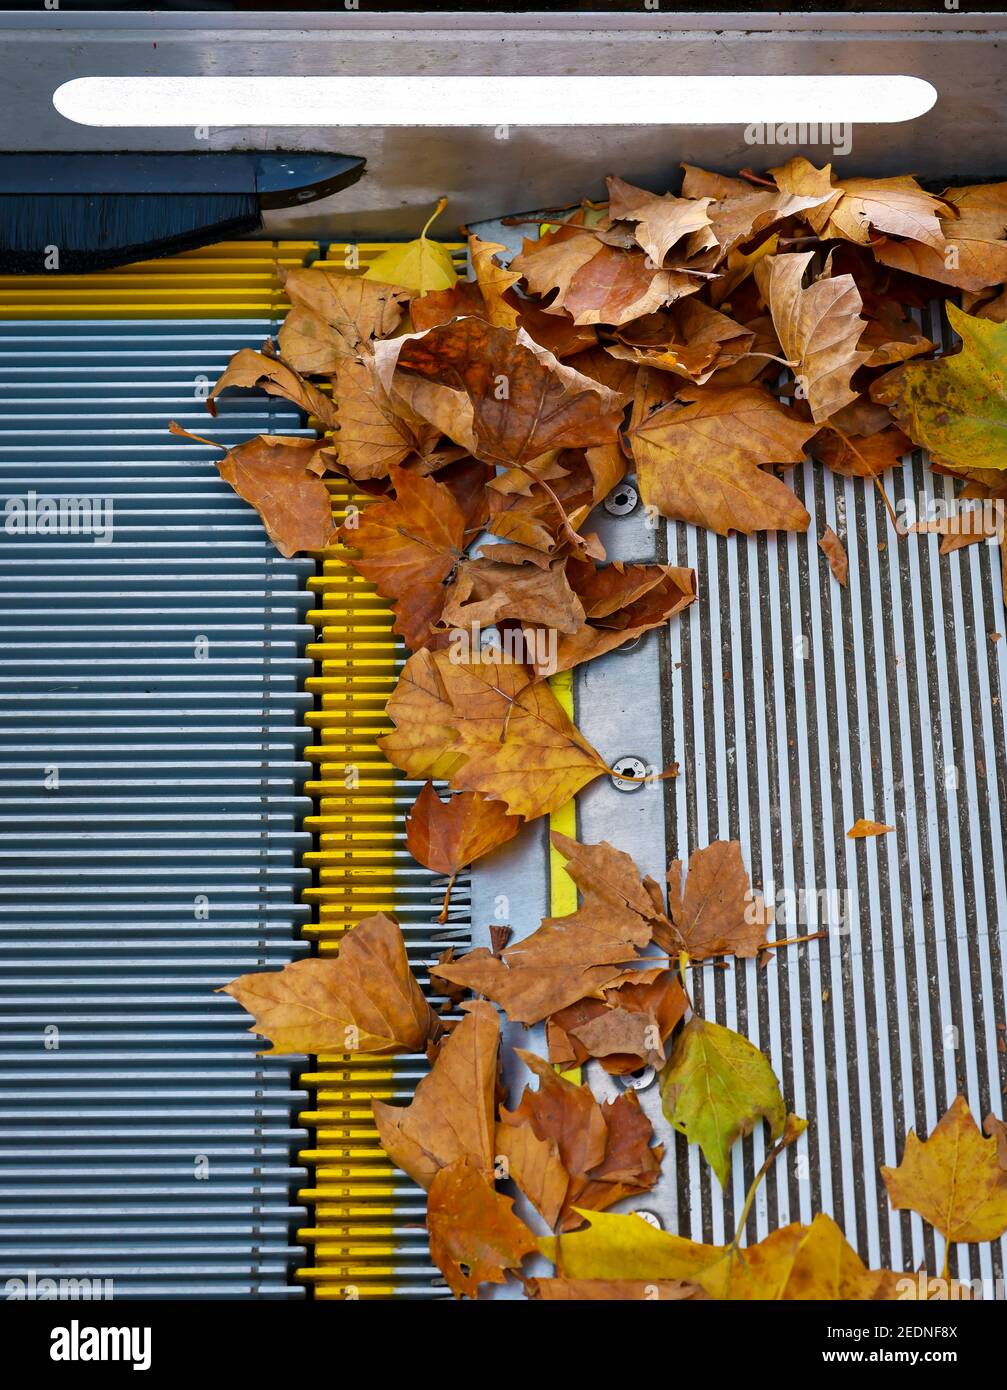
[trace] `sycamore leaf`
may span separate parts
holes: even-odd
[[[915,239],[902,241],[885,238],[873,243],[872,251],[878,261],[888,266],[971,292],[978,292],[1007,280],[1007,182],[946,189],[941,198],[949,207],[938,213],[945,241],[941,246]]]
[[[626,399],[562,363],[521,331],[495,327],[479,317],[457,319],[401,341],[395,379],[412,377],[449,391],[470,419],[475,453],[486,461],[510,466],[527,464],[551,450],[602,445],[616,441]]]
[[[922,189],[913,177],[907,175],[884,179],[857,178],[838,182],[834,187],[841,195],[837,202],[804,212],[804,217],[821,239],[840,238],[864,245],[870,244],[872,231],[909,239],[943,251],[945,237],[939,216],[954,216],[953,211],[947,203]]]
[[[355,525],[344,524],[340,537],[357,552],[349,556],[350,563],[386,597],[393,600],[395,628],[413,651],[431,640],[448,592],[443,585],[463,554],[466,522],[448,487],[416,472],[392,467],[391,475],[395,498],[373,503],[364,509]]]
[[[1007,469],[1007,325],[969,316],[948,302],[947,311],[950,324],[962,340],[962,350],[926,363],[907,362],[874,385],[871,396],[890,407],[899,426],[916,444],[929,450],[933,461],[952,469]]]
[[[508,1270],[519,1270],[523,1258],[538,1249],[535,1236],[513,1212],[513,1200],[494,1190],[484,1173],[467,1158],[463,1157],[437,1171],[430,1185],[426,1221],[430,1239],[430,1253],[456,1298],[477,1297],[479,1286],[485,1283],[505,1283]]]
[[[604,998],[602,987],[622,981],[624,968],[651,939],[654,921],[661,912],[639,878],[631,857],[607,844],[583,846],[554,831],[553,842],[568,861],[567,870],[584,895],[577,912],[562,918],[546,918],[534,933],[507,948],[498,958],[480,947],[437,973],[452,983],[462,984],[498,1002],[511,1020],[531,1025],[584,998]]]
[[[827,558],[832,574],[841,586],[846,587],[848,574],[848,557],[840,539],[830,526],[826,526],[819,542],[819,546]]]
[[[221,476],[240,496],[257,510],[270,538],[284,556],[289,557],[299,552],[323,550],[334,544],[338,534],[332,519],[332,503],[320,475],[328,464],[318,440],[295,437],[260,435],[232,449],[216,464]],[[212,443],[189,433],[171,421],[169,432],[204,443]]]
[[[216,398],[227,388],[258,389],[293,402],[308,414],[315,417],[327,428],[334,428],[337,423],[337,415],[331,399],[281,361],[247,348],[236,352],[206,399],[207,408],[212,416],[217,414]]]
[[[882,824],[873,820],[860,818],[854,824],[846,833],[846,837],[852,839],[867,838],[893,832],[895,827]]]
[[[679,1035],[660,1080],[664,1112],[672,1126],[693,1143],[697,1142],[721,1183],[726,1186],[730,1164],[730,1152],[736,1140],[752,1132],[761,1118],[767,1121],[774,1141],[783,1133],[787,1112],[776,1078],[766,1057],[742,1035],[694,1015]]]
[[[313,957],[295,961],[279,971],[245,974],[222,988],[256,1019],[252,1030],[272,1040],[274,1053],[372,1052],[381,1054],[422,1050],[428,1039],[436,1037],[441,1028],[409,969],[403,937],[396,922],[382,913],[365,919],[343,936],[336,959]]]
[[[521,273],[532,293],[543,296],[556,292],[546,312],[569,314],[575,325],[607,324],[616,326],[651,313],[663,305],[700,289],[703,280],[677,269],[661,269],[642,251],[603,244],[591,233],[569,222],[535,241],[525,241],[522,251],[511,263],[511,268]]]
[[[437,1172],[460,1159],[468,1159],[490,1181],[494,1170],[495,1099],[498,1073],[499,1021],[496,1011],[484,1002],[474,1002],[440,1048],[430,1073],[419,1082],[409,1105],[402,1107],[375,1100],[371,1104],[381,1143],[390,1160],[428,1191]]]
[[[370,351],[375,340],[389,336],[400,324],[409,295],[402,287],[380,283],[357,274],[343,273],[324,265],[288,270],[283,277],[284,290],[292,305],[278,336],[280,355],[294,370],[310,375],[327,375],[337,370],[341,362]]]
[[[744,958],[754,957],[765,943],[768,914],[761,896],[753,891],[743,862],[739,843],[717,841],[695,851],[690,856],[684,892],[682,885],[683,861],[675,860],[668,869],[670,927],[662,923],[655,930],[655,940],[670,953],[686,952],[694,961],[729,953]]]
[[[902,1162],[897,1168],[880,1167],[894,1210],[912,1209],[943,1234],[948,1243],[993,1241],[1007,1232],[1007,1171],[999,1162],[997,1137],[984,1138],[963,1098],[959,1095],[926,1141],[921,1141],[913,1130],[907,1136]]]
[[[620,330],[617,341],[606,348],[613,356],[681,376],[701,385],[717,372],[742,360],[753,347],[755,333],[697,299],[686,299],[670,309],[636,321]]]
[[[603,991],[605,999],[585,998],[551,1015],[547,1021],[547,1038],[550,1061],[564,1070],[580,1065],[592,1057],[598,1058],[606,1071],[614,1075],[625,1075],[647,1064],[664,1066],[666,1042],[686,1012],[687,998],[676,972],[664,969],[652,971],[637,970],[638,981],[629,980]],[[656,1036],[660,1060],[656,1062],[653,1047]],[[630,1026],[630,1017],[638,1021]]]
[[[686,235],[711,226],[706,210],[710,199],[677,198],[670,194],[656,195],[615,177],[608,177],[607,182],[609,197],[609,217],[616,222],[626,221],[635,223],[635,239],[656,266],[662,266],[669,250]],[[708,239],[714,244],[712,233]]]
[[[867,324],[860,316],[862,300],[852,275],[824,276],[803,289],[802,278],[815,252],[799,254],[777,255],[763,259],[754,272],[760,291],[769,306],[783,353],[801,384],[815,422],[820,423],[857,398],[849,383],[852,375],[871,354],[857,349],[857,343]]]
[[[583,626],[585,616],[582,602],[570,585],[563,559],[543,566],[533,561],[511,564],[499,559],[462,560],[447,595],[441,620],[443,627],[458,629],[490,627],[507,618],[556,629],[559,633],[574,634]]]
[[[477,792],[464,792],[442,801],[431,782],[426,782],[406,820],[406,846],[413,858],[433,871],[453,878],[460,870],[514,837],[523,823],[520,817],[508,815],[502,802],[489,800]]]
[[[343,359],[337,366],[334,382],[334,399],[337,411],[338,433],[334,441],[339,467],[357,481],[388,476],[391,470],[415,454],[424,455],[432,451],[440,438],[440,431],[415,415],[402,402],[393,402],[379,379],[373,361],[368,359]]]
[[[780,184],[779,190],[753,186],[746,181],[711,173],[683,163],[684,174],[681,195],[693,199],[710,198],[714,200],[708,208],[712,229],[718,243],[718,262],[727,258],[733,249],[748,241],[756,234],[793,215],[828,205],[836,199],[836,192],[831,186],[828,170],[804,172]]]
[[[469,241],[470,257],[488,321],[496,327],[515,329],[519,325],[520,308],[508,291],[521,279],[520,275],[501,266],[496,259],[498,255],[507,253],[507,248],[501,244],[481,240],[470,234]]]
[[[517,1048],[517,1053],[538,1079],[538,1090],[527,1087],[515,1111],[502,1110],[497,1132],[497,1149],[507,1160],[510,1175],[551,1227],[567,1230],[583,1223],[577,1209],[605,1209],[623,1198],[650,1190],[658,1179],[663,1148],[650,1148],[654,1130],[641,1109],[635,1092],[622,1093],[611,1105],[599,1105],[589,1089],[570,1083],[538,1056]],[[561,1171],[567,1180],[562,1185],[557,1181]],[[525,1131],[531,1130],[534,1142],[529,1141]]]
[[[457,732],[456,750],[465,759],[451,775],[451,785],[502,801],[511,814],[531,819],[547,814],[565,804],[581,788],[607,770],[606,765],[571,722],[547,684],[532,681],[527,668],[486,651],[487,659],[463,662],[453,661],[449,652],[439,652],[436,658],[443,688],[453,708],[453,725]]]
[[[426,234],[431,224],[447,205],[447,198],[441,198],[431,216],[423,228],[418,239],[386,250],[371,263],[363,278],[404,287],[422,295],[432,291],[448,290],[455,284],[458,278],[450,253],[445,246],[429,239]]]
[[[798,1300],[896,1300],[900,1295],[898,1274],[888,1270],[868,1270],[831,1217],[817,1214],[809,1227],[792,1224],[775,1231],[756,1245],[742,1248],[707,1246],[655,1228],[635,1214],[591,1213],[588,1226],[560,1237],[540,1237],[539,1247],[565,1280],[685,1281],[700,1286],[709,1297],[729,1301]]]
[[[427,649],[421,649],[407,661],[386,706],[386,713],[395,725],[394,731],[378,739],[378,745],[390,762],[414,779],[446,779],[462,762],[457,749],[453,707],[446,695],[435,658]]]
[[[723,389],[709,386],[684,392],[691,404],[663,406],[630,431],[629,439],[637,466],[643,501],[668,518],[689,521],[725,535],[733,529],[747,534],[766,529],[806,530],[811,517],[796,495],[765,465],[802,461],[806,441],[816,428],[782,406],[762,387],[753,386]]]

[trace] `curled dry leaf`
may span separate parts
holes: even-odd
[[[663,1148],[652,1148],[653,1130],[634,1092],[623,1093],[610,1105],[599,1105],[589,1089],[566,1080],[535,1054],[518,1049],[517,1053],[540,1081],[537,1091],[527,1087],[515,1111],[502,1110],[497,1132],[497,1150],[507,1161],[509,1173],[552,1229],[570,1230],[583,1223],[578,1209],[605,1209],[621,1199],[650,1190],[658,1179]]]
[[[271,1039],[273,1053],[421,1052],[429,1039],[438,1037],[440,1026],[409,969],[404,940],[396,921],[379,913],[362,921],[344,936],[336,959],[314,957],[295,961],[279,971],[244,974],[222,988],[251,1013],[255,1021],[252,1030]]]
[[[241,349],[234,356],[206,399],[207,408],[212,416],[217,414],[217,398],[227,388],[259,389],[292,402],[308,414],[317,418],[326,429],[333,429],[337,423],[335,407],[329,397],[281,361],[250,349]]]
[[[820,423],[858,398],[850,383],[851,376],[871,354],[856,347],[867,324],[860,314],[863,302],[852,275],[822,276],[804,289],[801,281],[815,253],[810,252],[767,257],[756,267],[755,276],[761,292],[769,307],[784,355],[798,378],[816,423]]]
[[[967,291],[978,292],[1007,281],[1007,182],[946,189],[941,200],[948,207],[937,210],[944,243],[938,244],[917,238],[906,240],[882,239],[873,243],[872,250],[878,261],[888,266]]]
[[[895,827],[879,823],[873,820],[860,818],[856,820],[854,824],[846,833],[846,837],[850,839],[856,839],[873,837],[893,832]]]
[[[464,1156],[440,1169],[433,1178],[429,1191],[426,1223],[429,1234],[431,1257],[441,1270],[455,1296],[475,1298],[482,1283],[506,1283],[507,1272],[519,1270],[523,1259],[537,1249],[536,1237],[513,1212],[513,1200],[496,1191],[481,1169]]]
[[[803,212],[803,217],[823,240],[838,238],[865,245],[872,243],[872,232],[908,239],[942,251],[946,242],[940,217],[954,217],[954,209],[942,199],[926,192],[911,175],[882,179],[860,178],[840,181],[833,186],[839,195],[837,200]]]
[[[753,347],[755,332],[696,299],[687,299],[673,306],[671,310],[651,315],[621,329],[616,342],[608,344],[607,349],[613,356],[683,377],[697,384],[703,384],[717,372],[742,360]]]
[[[376,340],[386,337],[397,330],[410,294],[402,287],[377,282],[359,274],[342,273],[329,265],[290,269],[283,276],[284,290],[292,305],[278,336],[280,355],[294,370],[309,375],[328,375],[336,371],[342,362],[368,353]]]
[[[559,633],[574,634],[583,626],[585,615],[581,600],[571,587],[563,560],[543,566],[536,561],[514,564],[484,558],[462,561],[448,592],[441,618],[442,627],[458,629],[490,627],[508,618],[556,629]]]
[[[468,1160],[488,1181],[492,1181],[495,1155],[494,1134],[500,1028],[497,1012],[484,1002],[467,1005],[468,1011],[439,1050],[430,1073],[419,1082],[410,1104],[402,1107],[375,1100],[372,1107],[382,1146],[393,1162],[428,1191],[437,1172],[459,1160]]]
[[[683,392],[690,404],[664,406],[630,431],[630,442],[636,462],[643,500],[666,517],[692,522],[723,534],[736,530],[746,534],[765,529],[806,530],[811,517],[797,497],[766,465],[801,462],[806,441],[815,431],[815,425],[800,419],[759,386],[723,389],[708,385]]]
[[[412,413],[404,404],[392,401],[380,379],[372,359],[343,359],[336,367],[334,393],[339,428],[334,443],[339,468],[358,481],[389,476],[391,470],[415,455],[422,457],[433,452],[440,438],[440,431]]]
[[[550,1062],[564,1069],[580,1065],[592,1057],[597,1058],[606,1071],[614,1075],[625,1075],[647,1065],[664,1066],[666,1042],[686,1012],[687,997],[676,973],[662,969],[654,971],[638,970],[639,982],[630,980],[603,991],[604,999],[586,998],[555,1013],[547,1021],[547,1038]],[[605,1020],[615,1014],[627,1026],[617,1037]],[[631,1029],[627,1014],[639,1020]],[[652,1060],[658,1048],[660,1061]]]
[[[717,842],[694,851],[690,857],[684,891],[682,885],[683,861],[675,860],[668,869],[670,924],[658,924],[653,937],[664,949],[676,954],[684,950],[694,961],[727,954],[753,958],[765,943],[769,915],[761,896],[753,891],[743,862],[739,842]]]
[[[846,587],[848,575],[848,558],[845,550],[838,536],[830,527],[826,525],[818,545],[827,558],[831,572],[841,586]]]
[[[511,945],[497,958],[482,947],[469,953],[440,974],[451,982],[465,985],[499,1003],[512,1021],[533,1024],[584,998],[603,998],[602,987],[622,981],[624,969],[651,940],[654,919],[660,912],[646,888],[640,882],[632,858],[606,843],[585,847],[555,832],[552,840],[568,860],[567,870],[584,895],[579,911],[564,918],[548,918],[528,937]]]
[[[325,453],[316,440],[293,437],[261,435],[228,451],[217,466],[222,478],[246,501],[258,511],[269,537],[285,557],[303,552],[323,550],[335,543],[337,532],[332,517],[332,504],[320,474],[326,467]],[[171,421],[169,432],[218,448],[223,447],[191,434]]]
[[[609,216],[613,222],[630,222],[635,224],[634,239],[656,266],[662,266],[669,251],[685,236],[711,226],[706,209],[710,200],[673,197],[670,193],[657,195],[628,183],[617,177],[609,177],[607,183],[609,198]],[[711,233],[708,238],[709,244],[717,244]]]
[[[912,1209],[942,1233],[948,1243],[994,1241],[1007,1232],[1007,1171],[1000,1160],[997,1137],[983,1137],[963,1097],[958,1096],[926,1141],[921,1141],[913,1130],[907,1136],[902,1161],[897,1168],[880,1167],[893,1209]]]
[[[787,1111],[776,1078],[766,1057],[742,1035],[694,1015],[679,1035],[661,1077],[661,1092],[665,1114],[672,1126],[693,1143],[697,1142],[723,1187],[727,1183],[732,1145],[765,1118],[774,1141],[783,1134]]]

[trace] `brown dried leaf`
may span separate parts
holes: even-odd
[[[684,894],[682,884],[683,861],[675,860],[668,869],[670,930],[655,928],[655,940],[670,952],[686,951],[692,959],[700,960],[719,955],[733,954],[743,958],[756,956],[765,942],[768,913],[760,895],[752,891],[738,841],[718,841],[695,851],[690,856]]]
[[[413,858],[435,872],[452,877],[463,868],[514,837],[522,825],[521,818],[507,814],[502,802],[489,800],[477,792],[464,792],[442,801],[431,782],[427,782],[421,791],[406,820],[406,846]]]
[[[476,1298],[481,1283],[506,1283],[507,1271],[518,1270],[524,1257],[538,1250],[536,1237],[513,1213],[513,1200],[494,1190],[484,1173],[463,1157],[438,1171],[430,1185],[426,1223],[429,1234],[431,1257],[443,1273],[455,1297]]]
[[[818,545],[827,558],[832,574],[842,587],[846,587],[848,574],[848,560],[846,552],[838,536],[830,527],[826,525]]]
[[[342,360],[368,352],[375,340],[389,336],[399,327],[410,294],[404,289],[326,267],[317,266],[287,270],[283,280],[284,289],[293,306],[279,333],[280,354],[295,370],[311,375],[327,375],[335,371]]]
[[[207,398],[206,405],[211,415],[217,415],[216,399],[222,392],[230,387],[264,391],[269,394],[290,400],[308,414],[317,418],[325,428],[332,429],[337,425],[336,411],[332,401],[317,388],[284,363],[250,349],[240,349],[233,357]]]

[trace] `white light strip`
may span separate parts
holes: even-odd
[[[938,93],[927,80],[902,75],[745,76],[573,76],[83,77],[64,82],[52,96],[57,112],[78,124],[100,127],[429,126],[718,125],[791,122],[842,123],[892,123],[916,118],[932,108]]]

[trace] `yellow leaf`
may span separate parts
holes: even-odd
[[[996,1137],[984,1138],[963,1098],[959,1095],[926,1141],[921,1141],[913,1130],[908,1134],[901,1164],[897,1168],[881,1167],[892,1208],[915,1210],[944,1235],[949,1243],[991,1241],[1007,1232],[1007,1171],[1000,1165]]]
[[[422,294],[452,288],[459,278],[448,250],[441,244],[430,240],[426,234],[430,225],[447,205],[447,199],[441,197],[434,212],[425,225],[418,239],[390,249],[378,257],[365,272],[364,278],[410,289]]]

